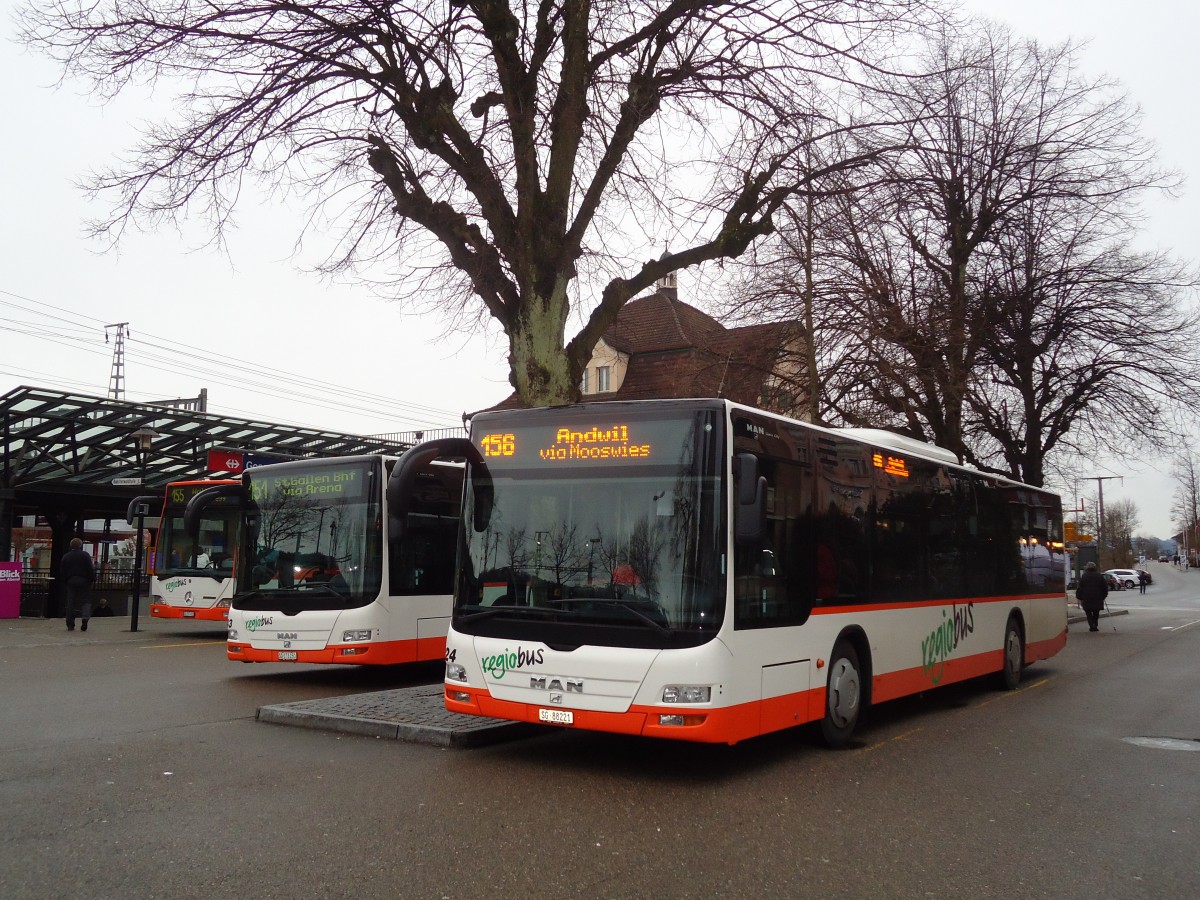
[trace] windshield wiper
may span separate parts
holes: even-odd
[[[657,621],[640,610],[623,601],[614,601],[617,605],[631,613],[640,620],[648,625],[661,635],[669,637],[673,635],[673,630]]]
[[[527,609],[530,607],[520,607],[513,605],[504,605],[502,606],[496,606],[484,607],[473,613],[463,613],[457,614],[458,620],[462,625],[492,617],[506,611],[511,612],[520,609]]]
[[[343,601],[349,600],[349,594],[343,592],[335,588],[326,582],[306,582],[305,587],[299,587],[295,589],[298,593],[307,590],[323,589]]]
[[[669,637],[675,634],[673,630],[631,604],[626,599],[617,598],[574,597],[576,598],[565,598],[556,602],[564,606],[576,603],[604,604],[618,607],[630,613],[641,622],[652,628],[661,635]]]

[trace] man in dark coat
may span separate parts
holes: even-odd
[[[1098,623],[1100,611],[1103,609],[1108,592],[1108,585],[1103,575],[1098,572],[1095,562],[1089,562],[1080,578],[1076,591],[1077,600],[1086,615],[1090,631],[1094,632],[1099,630]]]
[[[81,617],[81,630],[87,631],[92,611],[91,586],[95,578],[95,572],[92,559],[82,548],[82,539],[75,538],[70,541],[70,548],[63,556],[60,562],[59,575],[65,583],[67,595],[66,626],[68,631],[74,631],[76,613]]]

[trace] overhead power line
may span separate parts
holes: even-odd
[[[241,359],[135,329],[128,337],[125,349],[126,363],[135,362],[138,367],[179,375],[202,378],[209,382],[233,387],[238,391],[275,399],[298,400],[314,407],[372,417],[383,423],[410,422],[420,428],[458,420],[461,411],[452,411],[340,385],[328,381]],[[0,306],[17,309],[38,319],[0,318],[9,325],[8,331],[80,351],[108,356],[108,352],[98,340],[105,324],[102,319],[38,301],[0,288],[0,297],[13,298],[21,303],[0,299]],[[162,399],[158,394],[126,391],[150,398]],[[55,382],[80,384],[57,376]]]

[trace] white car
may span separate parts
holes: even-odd
[[[1132,588],[1139,585],[1139,575],[1138,571],[1131,569],[1111,569],[1106,571],[1102,574],[1113,576],[1127,588]]]

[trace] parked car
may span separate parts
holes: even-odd
[[[1110,591],[1121,591],[1126,589],[1125,582],[1109,572],[1102,573],[1102,574],[1105,579]]]
[[[1131,588],[1136,587],[1139,583],[1139,574],[1137,570],[1131,569],[1111,569],[1104,572],[1105,575],[1110,575],[1122,583],[1125,588]]]

